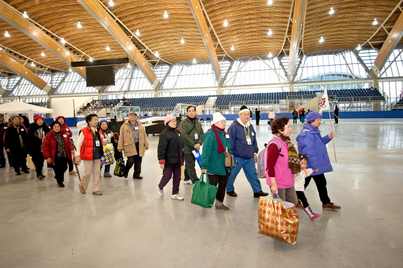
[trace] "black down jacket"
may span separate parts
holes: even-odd
[[[178,128],[174,129],[168,126],[161,132],[158,147],[158,159],[160,164],[165,164],[165,166],[179,166],[183,165],[184,157],[184,150],[182,138],[180,132]]]

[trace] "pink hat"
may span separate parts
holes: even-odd
[[[164,120],[164,125],[167,125],[170,121],[175,120],[176,120],[176,117],[175,117],[171,115],[167,115]]]

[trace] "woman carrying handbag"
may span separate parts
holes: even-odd
[[[221,113],[217,112],[213,114],[213,119],[211,128],[203,135],[202,139],[203,143],[202,158],[200,165],[202,169],[202,173],[208,174],[211,186],[212,185],[218,186],[218,192],[217,190],[215,209],[229,210],[230,208],[224,205],[223,203],[225,195],[226,187],[231,170],[231,162],[233,164],[233,160],[231,161],[231,156],[230,139],[229,138],[225,131],[226,121],[225,117]],[[227,162],[226,159],[226,154],[230,154],[227,157]]]

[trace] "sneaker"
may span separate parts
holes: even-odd
[[[95,195],[102,195],[102,192],[98,191],[93,191],[92,194]]]
[[[73,170],[69,172],[69,175],[73,175],[77,174],[77,172]]]
[[[40,180],[44,180],[42,179],[45,178],[45,176],[41,174],[39,174],[38,176],[37,174],[37,178]]]
[[[66,186],[62,183],[58,183],[58,185],[61,189],[62,188]]]
[[[330,202],[329,204],[322,204],[322,206],[323,210],[327,210],[325,211],[332,210],[340,210],[341,208],[341,207],[334,204],[335,203]]]
[[[227,192],[227,194],[233,197],[237,197],[237,193],[234,191],[230,191],[232,192]]]
[[[184,200],[184,197],[180,196],[178,192],[177,194],[172,195],[171,197],[173,200],[177,200],[182,201]]]
[[[113,176],[108,172],[106,172],[105,174],[104,172],[104,177],[108,177],[109,178]]]
[[[164,192],[163,189],[159,189],[159,186],[158,188],[158,193],[162,198],[164,196]]]
[[[20,171],[16,171],[15,174],[17,175],[21,175]]]
[[[183,182],[184,184],[193,185],[193,183],[190,179],[188,180],[184,180]]]
[[[23,169],[22,171],[27,174],[31,172],[27,169]]]
[[[216,210],[217,209],[224,210],[229,210],[231,209],[223,204],[219,206],[217,205],[215,205]]]
[[[310,207],[309,206],[305,208],[304,209],[304,210],[310,218],[312,220],[313,220],[321,216],[322,215],[318,213],[318,214],[313,213]]]

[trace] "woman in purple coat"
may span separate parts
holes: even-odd
[[[305,189],[309,184],[311,179],[314,180],[318,190],[323,210],[339,210],[342,208],[334,204],[329,198],[326,185],[327,185],[326,179],[324,173],[333,171],[328,155],[326,147],[326,144],[334,138],[334,133],[332,132],[322,138],[319,128],[321,124],[322,114],[311,110],[306,119],[307,123],[305,123],[300,133],[297,137],[298,147],[299,153],[305,154],[308,158],[308,163],[307,167],[317,171],[313,172],[311,176],[305,178]],[[309,206],[308,202],[303,191],[298,191],[297,194],[299,200],[301,201],[304,208]]]

